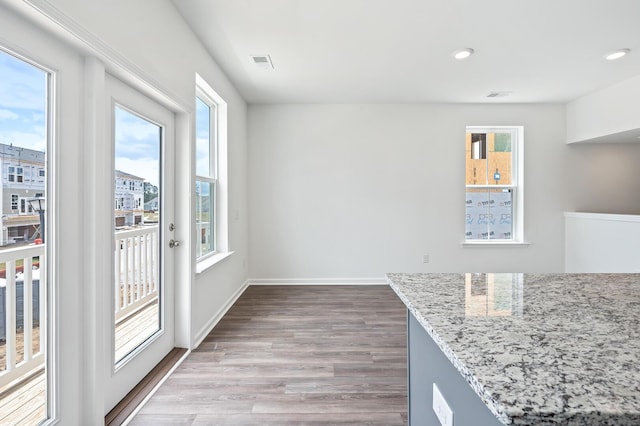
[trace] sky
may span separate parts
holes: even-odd
[[[196,96],[196,176],[210,176],[209,152],[210,125],[210,109],[208,105]]]
[[[45,72],[0,50],[0,143],[9,144],[36,150],[44,151],[46,147],[46,125],[45,121],[46,91],[47,81]]]
[[[160,140],[161,130],[159,126],[116,105],[115,116],[115,169],[143,178],[148,182],[159,187],[160,176],[159,165],[161,146]]]

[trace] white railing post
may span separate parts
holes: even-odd
[[[46,264],[47,260],[44,254],[45,252],[44,246],[41,253],[39,256],[39,318],[39,324],[38,326],[40,331],[39,336],[39,353],[44,354],[45,350],[46,338],[48,326],[47,317],[47,293],[48,289],[47,284]]]
[[[142,249],[141,244],[141,236],[134,236],[135,246],[135,263],[136,285],[135,302],[139,301],[142,297],[141,290],[142,292],[142,272],[141,249]]]
[[[9,372],[15,368],[16,362],[16,313],[17,309],[16,302],[16,297],[17,293],[16,288],[15,260],[9,260],[5,262],[6,276],[6,319],[5,323],[6,331],[6,343],[5,347],[6,351],[6,371]]]
[[[33,294],[32,290],[33,286],[32,273],[32,257],[29,256],[23,260],[23,330],[24,357],[24,361],[28,361],[31,360],[33,352],[32,332],[33,328]]]
[[[121,267],[122,245],[122,241],[116,238],[115,240],[114,267],[114,307],[116,315],[122,308],[121,296],[122,292],[121,287],[122,278],[121,271]]]

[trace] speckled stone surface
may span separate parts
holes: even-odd
[[[520,425],[640,425],[640,274],[387,274],[388,283],[473,389],[502,423]]]

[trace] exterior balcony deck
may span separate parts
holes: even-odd
[[[45,417],[45,401],[46,397],[45,386],[45,377],[44,364],[23,377],[18,381],[0,389],[0,425],[38,425]],[[116,325],[116,353],[125,354],[132,350],[130,339],[131,335],[149,335],[157,327],[158,305],[157,301],[148,304],[143,308]],[[0,366],[5,364],[4,343],[0,343]],[[34,339],[39,339],[39,328],[34,328]],[[23,350],[23,345],[19,343],[18,348],[19,355]]]
[[[46,304],[39,301],[47,300],[45,276],[40,276],[39,270],[43,269],[45,249],[43,245],[32,245],[0,251],[0,267],[4,265],[4,278],[0,278],[1,295],[0,302],[2,309],[0,327],[0,425],[36,425],[46,418],[46,406],[45,337],[39,331],[46,326]],[[120,359],[133,350],[138,344],[156,331],[159,323],[158,284],[156,270],[157,263],[157,226],[117,232],[115,242],[115,276],[120,278],[115,282],[115,359]]]

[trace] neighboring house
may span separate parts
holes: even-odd
[[[2,232],[0,236],[0,246],[31,240],[36,237],[40,226],[38,214],[27,200],[45,196],[45,152],[0,143],[0,169],[2,173],[2,184],[0,188],[0,220]],[[115,178],[115,195],[114,199],[115,221],[115,227],[121,227],[144,223],[144,179],[140,177],[117,170]],[[158,199],[156,198],[149,203],[155,202],[155,207],[151,210],[157,210]]]
[[[115,170],[115,198],[114,202],[115,226],[120,227],[136,225],[144,223],[144,178],[140,177],[118,170]]]
[[[45,189],[45,152],[4,144],[0,144],[0,169],[2,173],[2,184],[0,188],[0,212],[2,231],[0,238],[0,245],[5,245],[19,241],[26,241],[33,237],[39,227],[39,216],[32,208],[28,200],[37,197],[44,197]]]

